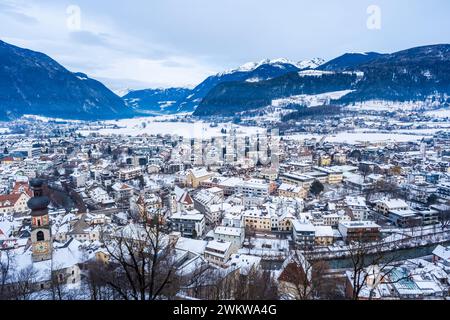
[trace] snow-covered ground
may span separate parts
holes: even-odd
[[[239,126],[225,123],[220,124],[216,127],[211,127],[209,123],[198,121],[192,123],[188,122],[161,122],[164,120],[174,119],[173,116],[159,116],[161,117],[147,118],[141,118],[127,119],[116,121],[106,121],[105,124],[118,126],[118,128],[106,128],[93,131],[94,130],[80,130],[79,133],[83,135],[88,135],[93,132],[103,135],[125,135],[136,136],[145,134],[150,135],[163,134],[161,135],[169,134],[173,135],[176,134],[188,138],[207,138],[223,136],[222,129],[226,129],[228,134],[231,129],[237,129],[236,134],[250,136],[258,133],[262,134],[267,131],[263,128]]]
[[[357,103],[354,105],[349,105],[347,108],[351,110],[358,110],[383,111],[406,110],[413,110],[424,106],[424,102],[400,102],[384,101],[380,101],[372,100],[374,101],[369,101],[361,103]]]
[[[59,118],[53,118],[41,116],[33,115],[24,115],[23,118],[35,120],[45,122],[53,121],[64,122],[79,123],[82,121],[78,120],[71,120]]]
[[[331,92],[315,95],[301,95],[293,96],[288,98],[278,99],[272,101],[272,106],[277,107],[284,107],[290,104],[294,104],[305,105],[309,107],[320,106],[320,105],[329,104],[331,100],[339,99],[348,94],[354,91],[352,90],[346,90],[342,91]]]
[[[441,110],[437,110],[426,112],[425,115],[437,118],[450,118],[450,109],[439,109]]]
[[[408,142],[419,141],[425,137],[424,135],[397,134],[379,133],[375,132],[365,133],[362,132],[358,133],[343,132],[335,135],[326,137],[325,141],[329,142],[342,143],[355,144],[367,142],[375,143],[378,142]],[[320,140],[324,135],[302,134],[296,134],[294,135],[287,136],[283,139],[298,140],[302,140],[315,138]]]
[[[9,129],[7,128],[0,128],[0,134],[5,134],[9,132]]]

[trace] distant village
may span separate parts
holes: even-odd
[[[81,123],[24,121],[16,121],[14,131],[0,136],[0,299],[109,300],[284,299],[288,300],[331,299],[373,300],[386,299],[448,299],[450,293],[450,132],[443,130],[417,142],[363,141],[354,143],[330,142],[323,138],[290,139],[285,135],[255,134],[250,137],[233,130],[223,130],[220,144],[215,138],[191,139],[174,134],[152,135],[79,134]]]

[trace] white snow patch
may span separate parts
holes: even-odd
[[[284,107],[290,104],[307,105],[305,106],[311,107],[316,106],[325,105],[329,104],[331,100],[339,99],[348,94],[354,91],[352,90],[345,90],[341,91],[331,92],[315,95],[298,95],[287,98],[280,99],[276,99],[272,101],[272,106],[277,107]]]

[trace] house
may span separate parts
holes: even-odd
[[[292,221],[293,227],[293,239],[297,245],[299,245],[303,247],[311,247],[314,245],[315,241],[316,228],[315,227],[311,222],[307,221],[300,221],[296,219]]]
[[[357,241],[371,242],[372,241],[378,241],[380,237],[380,233],[381,227],[375,223],[371,221],[346,221],[339,223],[338,229],[341,234],[346,242]]]
[[[237,192],[242,194],[246,197],[268,197],[271,191],[271,185],[263,180],[257,179],[249,179],[251,180],[242,181],[237,187]]]
[[[302,187],[295,185],[286,183],[282,183],[278,189],[278,194],[280,197],[295,198],[305,199],[306,198],[308,194],[308,190]]]
[[[439,214],[438,210],[431,209],[427,208],[421,208],[423,209],[418,209],[416,210],[416,214],[420,217],[423,225],[431,225],[439,223]]]
[[[205,181],[212,177],[214,174],[210,172],[208,172],[206,168],[202,168],[200,169],[191,169],[187,171],[186,180],[186,185],[193,188],[197,188],[199,187],[201,182]]]
[[[422,223],[422,218],[416,214],[417,213],[413,210],[390,210],[388,214],[388,219],[396,226],[402,228],[410,228],[420,226]]]
[[[314,181],[315,179],[312,177],[304,174],[292,173],[286,173],[280,176],[280,180],[284,183],[293,184],[303,187],[308,190]]]
[[[325,226],[337,227],[340,222],[349,221],[351,220],[351,218],[343,212],[335,212],[337,213],[332,213],[324,214],[321,216],[323,223],[324,227]]]
[[[222,226],[219,226],[215,228],[214,233],[214,237],[216,240],[223,241],[231,242],[233,246],[236,251],[241,248],[244,241],[245,236],[245,232],[243,228],[226,227]]]
[[[234,252],[233,246],[231,242],[224,241],[218,240],[212,240],[214,241],[209,241],[205,249],[204,255],[206,260],[213,264],[225,267],[230,257]]]
[[[119,175],[119,179],[123,181],[127,181],[139,178],[141,175],[142,177],[142,169],[139,167],[132,167],[134,168],[120,169],[118,175]]]
[[[205,216],[198,211],[194,209],[192,210],[184,211],[173,214],[170,218],[172,225],[172,230],[180,232],[183,237],[194,238],[194,239],[202,236],[204,232],[205,228]]]
[[[243,213],[244,223],[245,228],[247,228],[252,230],[267,231],[271,231],[271,218],[267,211],[261,211],[263,210],[256,208],[252,208],[248,210],[247,210]]]
[[[389,199],[385,198],[380,200],[375,201],[375,210],[378,212],[383,214],[387,216],[390,211],[405,211],[409,210],[409,206],[408,205],[404,200],[400,199]]]
[[[133,188],[128,185],[124,183],[116,182],[112,187],[114,198],[117,202],[120,202],[127,203],[131,197],[133,193]]]
[[[100,187],[95,187],[88,191],[88,193],[90,197],[95,203],[103,205],[109,205],[114,204],[114,201],[104,189]]]
[[[433,251],[433,262],[442,262],[444,266],[450,267],[450,246],[445,247],[441,245],[438,245]]]
[[[230,259],[228,263],[230,267],[239,269],[240,275],[247,275],[253,270],[260,270],[261,257],[243,254],[233,254],[230,258]]]
[[[196,193],[193,198],[194,202],[194,208],[202,213],[206,216],[207,223],[212,224],[219,224],[220,220],[220,215],[222,211],[223,199],[223,193],[222,189],[218,188],[212,188],[210,189],[202,190]]]
[[[242,178],[234,177],[213,177],[208,179],[201,182],[201,186],[204,187],[208,188],[217,187],[223,190],[224,194],[224,196],[229,196],[237,192],[238,187],[242,182]]]
[[[438,194],[441,198],[446,200],[450,200],[450,183],[441,183],[438,187]]]
[[[334,234],[333,230],[331,226],[315,226],[315,244],[319,246],[328,246],[333,244],[334,240]]]
[[[356,196],[347,196],[344,201],[346,206],[349,210],[349,213],[353,220],[367,220],[369,211],[367,207],[366,202],[364,197]]]
[[[174,192],[171,194],[170,199],[170,204],[171,212],[173,213],[181,211],[191,210],[195,208],[195,205],[193,200],[188,191],[182,189],[177,186],[175,186]]]
[[[4,216],[9,215],[16,213],[25,213],[29,211],[27,204],[28,200],[30,199],[30,195],[25,192],[20,193],[14,193],[6,195],[0,195],[0,216]]]
[[[321,172],[327,175],[327,178],[325,182],[332,185],[339,184],[343,182],[343,172],[335,168],[328,168],[318,167],[314,167],[315,170],[319,172]]]
[[[86,183],[89,179],[89,174],[90,173],[77,170],[70,175],[70,176],[72,184],[77,188],[79,188],[84,187]]]

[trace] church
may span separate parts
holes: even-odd
[[[80,266],[83,262],[84,256],[81,243],[75,239],[71,239],[63,244],[59,244],[53,241],[48,207],[50,203],[50,199],[44,195],[44,181],[37,179],[34,179],[29,182],[34,196],[28,201],[27,205],[31,210],[30,214],[31,218],[31,236],[29,241],[29,245],[23,248],[16,248],[9,250],[9,257],[13,257],[14,266],[7,278],[7,285],[13,293],[14,288],[25,282],[31,283],[30,292],[37,292],[45,289],[49,289],[56,285],[79,285],[81,280],[81,273]],[[0,255],[0,259],[6,259],[8,255]]]

